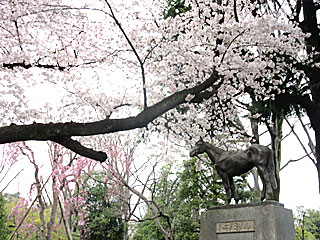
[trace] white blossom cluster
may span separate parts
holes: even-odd
[[[112,115],[116,117],[135,114],[142,101],[142,87],[140,65],[133,51],[134,49],[142,61],[146,62],[151,49],[162,35],[157,31],[152,31],[156,26],[155,17],[160,15],[153,10],[158,7],[150,3],[146,9],[140,1],[110,1],[111,10],[105,1],[65,1],[61,0],[49,1],[25,1],[15,0],[13,1],[0,1],[0,70],[2,99],[0,101],[2,112],[1,125],[23,122],[87,121],[106,118]],[[43,98],[41,92],[45,84],[48,96]],[[36,104],[29,104],[29,98],[35,99]],[[121,31],[116,21],[122,26],[124,32]],[[49,95],[56,96],[51,99]],[[130,40],[131,47],[126,37]],[[146,76],[151,73],[145,72]]]
[[[221,84],[218,93],[199,104],[187,104],[188,112],[181,114],[174,109],[164,117],[172,115],[172,120],[165,118],[157,118],[156,126],[169,127],[179,135],[205,136],[206,130],[223,126],[224,122],[235,118],[240,113],[235,101],[245,97],[244,90],[249,87],[254,93],[262,98],[272,98],[275,90],[283,83],[283,79],[275,78],[287,67],[300,74],[293,66],[297,61],[307,61],[303,47],[304,36],[298,27],[284,19],[280,13],[272,14],[264,10],[262,4],[254,17],[253,12],[256,7],[249,0],[237,1],[221,1],[221,5],[211,0],[186,0],[185,5],[189,10],[174,17],[163,18],[167,1],[127,1],[123,0],[103,1],[74,1],[58,0],[42,1],[36,0],[24,1],[18,0],[6,1],[0,0],[0,42],[1,126],[19,122],[92,121],[112,117],[124,117],[134,115],[143,108],[143,89],[145,89],[149,106],[178,91],[195,86],[208,78],[215,70],[220,77],[216,84]],[[38,98],[36,107],[29,103],[28,89],[35,93],[40,86],[46,86],[48,92],[55,92],[55,98]],[[283,56],[290,56],[291,63],[284,62]],[[185,100],[190,103],[195,96],[189,95]],[[214,118],[214,114],[222,116]]]
[[[213,1],[189,1],[184,3],[192,9],[185,13],[161,22],[165,39],[156,51],[157,60],[152,64],[163,90],[163,95],[173,93],[186,88],[194,86],[209,77],[216,70],[221,77],[222,84],[217,94],[202,103],[190,108],[188,113],[180,117],[178,112],[174,115],[178,122],[173,128],[177,131],[182,128],[192,136],[204,135],[206,131],[214,126],[218,128],[225,128],[224,124],[229,121],[233,121],[240,113],[237,104],[237,100],[245,98],[245,89],[249,88],[261,99],[274,99],[275,93],[281,93],[279,86],[283,85],[284,76],[279,77],[287,68],[302,74],[293,66],[298,62],[308,61],[303,54],[305,36],[300,29],[283,17],[280,12],[276,14],[269,14],[261,9],[262,15],[253,16],[252,11],[255,6],[248,1],[244,1],[235,7],[230,1],[223,1],[220,5]],[[283,61],[285,56],[289,58],[290,62]],[[187,101],[193,100],[190,95]],[[211,117],[216,114],[215,120]],[[201,126],[200,131],[197,124]]]

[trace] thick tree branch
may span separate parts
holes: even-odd
[[[101,152],[98,152],[83,146],[78,142],[70,138],[73,136],[89,136],[101,134],[105,134],[145,127],[151,122],[166,112],[178,106],[179,105],[187,102],[186,98],[190,95],[200,96],[202,91],[212,87],[211,93],[218,91],[218,85],[214,85],[217,81],[219,77],[215,72],[205,81],[194,87],[177,92],[150,107],[147,108],[137,115],[133,117],[118,119],[106,119],[98,121],[86,123],[67,122],[65,123],[35,123],[27,125],[18,125],[12,124],[9,126],[0,127],[0,144],[22,141],[33,140],[37,140],[44,141],[49,140],[54,141],[62,145],[83,156],[91,158],[98,161],[104,161],[107,156]]]
[[[60,137],[56,138],[52,138],[51,140],[55,142],[60,144],[65,147],[82,156],[86,157],[91,158],[100,162],[104,162],[107,158],[107,154],[104,152],[100,151],[96,151],[90,148],[84,146],[79,142],[75,140],[74,140],[70,137]]]
[[[64,66],[60,66],[57,62],[57,64],[42,64],[38,62],[36,63],[31,63],[21,62],[3,63],[0,66],[0,67],[10,69],[12,70],[16,68],[20,68],[29,69],[35,67],[35,68],[44,69],[53,69],[61,71],[69,70],[69,69],[83,66],[97,63],[99,60],[97,60],[95,61],[90,61],[79,64],[69,64]],[[101,62],[103,59],[100,60]]]
[[[1,66],[4,68],[13,69],[19,67],[26,69],[33,68],[31,67],[36,67],[46,69],[56,69],[62,71],[66,69],[66,67],[58,66],[59,65],[43,64],[36,63],[34,64],[22,62],[14,62],[12,63],[3,63]]]

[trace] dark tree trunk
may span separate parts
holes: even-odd
[[[270,129],[269,127],[269,132],[271,136],[271,141],[273,153],[273,159],[275,167],[275,173],[277,184],[277,188],[273,190],[273,199],[279,201],[280,193],[280,177],[279,172],[280,174],[281,156],[281,148],[282,134],[282,130],[283,120],[284,120],[283,116],[277,114],[273,114],[272,117],[272,121],[273,125]]]
[[[316,161],[316,165],[318,176],[318,180],[319,194],[320,192],[320,132],[319,130],[317,134],[316,132],[316,140],[315,149]]]
[[[259,126],[258,121],[254,120],[256,119],[251,119],[251,127],[253,138],[251,143],[253,143],[260,144],[259,137]],[[258,172],[256,168],[253,168],[251,171],[252,174],[254,179],[254,189],[260,191],[258,175]]]
[[[311,93],[312,98],[313,99],[309,98],[309,104],[303,106],[306,110],[311,123],[312,129],[314,130],[315,136],[316,163],[316,167],[318,172],[318,176],[319,192],[320,194],[320,69],[316,67],[308,67],[305,71],[306,75],[308,76],[310,81],[309,85]],[[312,52],[314,63],[319,63],[320,49],[320,38],[319,33],[320,33],[317,21],[317,17],[316,13],[319,7],[315,3],[313,0],[301,0],[303,9],[303,14],[304,20],[300,24],[303,31],[311,34],[307,40],[307,50],[311,57]]]

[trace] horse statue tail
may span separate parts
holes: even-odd
[[[268,158],[267,166],[267,170],[269,174],[271,183],[273,189],[276,189],[277,187],[276,173],[275,168],[274,160],[273,155],[273,151],[270,149],[269,148],[268,155],[269,155]]]

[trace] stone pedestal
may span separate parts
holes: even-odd
[[[295,240],[295,234],[292,211],[284,208],[284,205],[274,201],[267,201],[258,203],[248,204],[230,205],[218,207],[214,207],[201,214],[200,231],[200,240]]]

